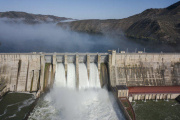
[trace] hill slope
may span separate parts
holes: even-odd
[[[126,36],[137,38],[149,39],[149,40],[165,42],[175,43],[180,42],[180,1],[166,8],[160,9],[148,9],[139,14],[126,18],[122,19],[118,19],[100,20],[84,20],[74,21],[70,23],[58,23],[57,25],[64,27],[69,27],[73,30],[76,31],[94,33],[108,33],[120,35],[124,32]]]
[[[41,21],[46,22],[59,22],[63,20],[71,20],[71,18],[59,17],[51,15],[46,15],[36,14],[32,14],[24,12],[17,12],[13,11],[9,11],[7,12],[0,12],[0,17],[3,18],[8,18],[19,19],[23,18],[24,20],[24,22],[29,23],[37,23]]]

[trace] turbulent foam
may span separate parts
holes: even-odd
[[[8,117],[8,118],[12,118],[16,116],[16,114],[12,114],[14,115]]]
[[[78,91],[67,88],[56,88],[51,91],[51,92],[47,94],[43,100],[39,102],[29,117],[29,120],[35,120],[33,119],[40,120],[38,119],[65,120],[94,120],[98,119],[105,120],[113,120],[124,119],[120,110],[119,109],[117,104],[111,92],[110,94],[106,89],[99,89],[101,88],[95,89],[82,90]]]
[[[123,120],[124,118],[111,92],[110,94],[106,89],[101,89],[100,86],[99,76],[98,72],[97,65],[93,63],[93,64],[90,65],[90,89],[89,86],[89,80],[88,80],[86,64],[84,63],[79,63],[79,90],[74,89],[70,89],[70,88],[75,87],[76,79],[75,72],[76,74],[75,68],[75,64],[71,63],[68,64],[67,83],[67,87],[60,85],[59,84],[63,83],[65,77],[64,68],[61,63],[58,63],[57,68],[56,77],[53,89],[43,98],[40,99],[37,105],[29,117],[29,120],[37,120],[41,119],[50,120],[98,120],[96,119],[105,120],[116,120],[120,119]]]
[[[31,99],[28,99],[24,101],[23,101],[21,105],[19,105],[18,110],[19,111],[23,108],[30,105],[34,102],[34,98],[29,98]]]

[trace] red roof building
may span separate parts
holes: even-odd
[[[180,86],[139,86],[135,87],[128,87],[129,91],[129,94],[136,94],[151,93],[180,93]]]

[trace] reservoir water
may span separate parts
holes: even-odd
[[[135,112],[137,120],[179,120],[180,118],[180,103],[175,100],[157,100],[159,101],[151,100],[146,100],[146,102],[142,101],[135,101],[131,103]]]

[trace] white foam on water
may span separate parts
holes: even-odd
[[[75,86],[76,77],[75,64],[71,63],[68,63],[67,84],[67,87],[63,87],[66,86],[66,85],[60,85],[61,83],[65,84],[63,83],[65,77],[64,68],[62,64],[58,63],[57,65],[57,69],[55,83],[53,84],[57,87],[54,87],[49,93],[48,92],[44,98],[40,99],[38,103],[32,112],[28,119],[31,120],[119,120],[119,119],[123,120],[125,119],[120,109],[119,108],[117,103],[112,93],[108,92],[106,88],[101,89],[100,84],[98,72],[96,64],[91,64],[91,72],[90,74],[91,88],[89,88],[89,82],[87,72],[87,68],[85,63],[79,63],[79,90],[70,88],[76,87]],[[57,74],[61,74],[62,75],[57,75]],[[96,89],[93,88],[96,87]]]
[[[9,107],[22,103],[22,101],[12,104],[7,105],[5,109],[3,114],[0,114],[0,116],[2,116],[6,114],[7,112],[8,107]]]
[[[67,88],[55,88],[57,89],[52,89],[51,92],[46,95],[43,101],[39,102],[29,117],[29,120],[37,120],[42,119],[47,120],[45,119],[56,120],[98,120],[96,119],[103,120],[120,120],[118,119],[124,120],[122,113],[119,108],[118,105],[115,100],[112,93],[110,93],[105,89],[97,88],[99,89],[90,89],[82,90],[84,89],[79,90],[79,91]]]
[[[79,63],[79,89],[84,89],[89,88],[89,82],[87,72],[87,68],[85,63]]]
[[[98,70],[97,65],[94,63],[90,63],[90,73],[89,86],[90,87],[100,88],[101,87],[100,82]]]
[[[18,111],[21,111],[21,109],[32,104],[34,102],[34,98],[30,98],[26,100],[21,103],[18,107]]]
[[[67,86],[68,88],[72,88],[75,89],[76,87],[76,67],[74,63],[68,63],[67,76]]]
[[[7,111],[7,106],[6,109],[5,109],[3,114],[0,114],[0,116],[1,116],[5,115]]]
[[[7,118],[12,118],[16,116],[16,114],[14,114],[10,116]]]
[[[7,113],[8,109],[8,107],[15,106],[13,105],[18,105],[18,108],[14,114],[10,116],[9,116],[5,118],[11,118],[15,117],[18,112],[22,110],[22,108],[26,107],[30,105],[34,102],[35,98],[36,97],[32,97],[32,98],[27,99],[23,101],[18,102],[13,104],[7,105],[4,111],[4,113],[0,115],[1,116],[5,115]]]

